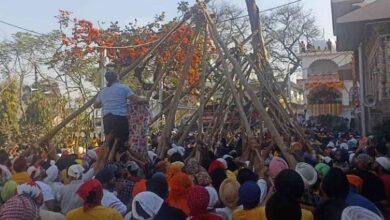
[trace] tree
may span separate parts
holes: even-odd
[[[11,39],[0,42],[0,72],[3,77],[12,77],[18,80],[19,84],[18,87],[19,107],[21,111],[23,120],[25,118],[25,112],[22,101],[22,89],[27,79],[33,77],[37,78],[38,75],[42,75],[39,72],[39,67],[44,65],[52,56],[56,47],[59,42],[58,30],[45,35],[39,36],[28,33],[19,32],[13,35]]]
[[[19,107],[18,92],[19,89],[17,80],[13,79],[9,79],[3,83],[0,87],[0,92],[1,96],[0,97],[0,144],[3,145],[10,142],[15,141],[14,136],[19,133],[18,115],[19,111],[18,112]]]
[[[297,5],[291,5],[272,11],[268,14],[263,14],[263,23],[266,40],[269,44],[268,46],[271,60],[270,61],[277,73],[277,74],[282,76],[285,82],[288,80],[288,74],[294,74],[300,67],[301,63],[297,49],[300,41],[312,42],[320,36],[320,31],[316,24],[315,18],[311,13],[304,10],[303,5],[295,4]],[[290,65],[289,73],[286,75],[286,66]]]

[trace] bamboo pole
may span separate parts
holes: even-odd
[[[167,113],[170,108],[169,106],[165,108],[155,116],[152,119],[149,124],[150,125],[151,125],[157,121],[162,115]],[[180,99],[181,99],[187,95],[187,94],[191,93],[193,89],[197,87],[199,85],[199,81],[198,80],[195,84],[190,86],[187,90],[183,92]],[[206,78],[207,78],[215,71],[216,67],[214,66],[212,71],[208,72]],[[173,96],[173,94],[163,100],[162,103],[163,103],[172,98]]]
[[[243,125],[248,135],[251,133],[251,129],[247,118],[246,117],[244,109],[240,101],[237,90],[234,84],[232,79],[232,75],[230,71],[228,70],[228,66],[226,61],[222,52],[217,45],[216,45],[218,53],[222,62],[223,72],[227,79],[228,84],[231,90],[231,94],[232,94],[237,107],[238,107],[238,111],[242,120]],[[210,33],[211,36],[214,37],[214,33]]]
[[[207,63],[206,59],[207,51],[207,43],[208,37],[207,24],[205,25],[204,36],[203,48],[202,57],[202,69],[200,81],[200,104],[199,108],[198,125],[198,135],[197,140],[201,140],[203,136],[203,118],[205,103],[205,89],[206,77],[205,77],[207,69]]]
[[[312,149],[310,145],[307,142],[304,136],[302,129],[295,122],[294,124],[295,121],[290,122],[290,115],[281,105],[278,99],[276,99],[277,95],[274,92],[270,85],[266,83],[264,86],[269,94],[269,97],[277,107],[276,108],[280,114],[284,117],[284,121],[290,125],[295,131],[294,133],[298,136],[307,149],[311,151]],[[254,69],[259,81],[261,81],[261,82],[266,80],[258,68],[250,57],[246,55],[244,55],[252,67]],[[274,84],[275,83],[271,84],[274,85]]]
[[[189,123],[185,126],[181,136],[178,142],[179,144],[183,144],[183,143],[189,132],[191,128],[194,124],[196,121],[201,115],[199,114],[200,108],[198,108],[193,114]],[[225,81],[216,83],[211,91],[210,91],[205,100],[205,104],[207,104],[211,98],[219,88],[223,85]]]
[[[177,86],[176,91],[172,99],[173,99],[170,105],[170,108],[164,129],[162,134],[161,141],[158,148],[158,154],[161,159],[164,155],[169,143],[169,139],[172,128],[173,129],[175,122],[175,116],[180,99],[182,92],[191,64],[195,50],[195,45],[198,39],[200,31],[200,26],[197,24],[195,32],[192,37],[190,45],[188,54],[185,59],[183,66]]]
[[[204,13],[209,25],[210,29],[210,33],[215,43],[220,55],[223,55],[222,50],[226,57],[230,60],[233,65],[237,75],[239,79],[242,83],[248,94],[251,98],[254,104],[255,109],[262,115],[266,126],[270,129],[271,133],[274,135],[276,143],[278,144],[281,151],[283,155],[286,159],[290,166],[291,167],[295,167],[296,162],[294,158],[286,150],[287,148],[283,140],[278,131],[273,123],[271,118],[266,111],[264,107],[260,102],[256,96],[253,90],[249,84],[246,80],[241,72],[241,69],[238,63],[232,56],[229,52],[227,45],[223,42],[219,36],[212,19],[206,10],[204,10]]]

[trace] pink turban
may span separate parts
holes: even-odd
[[[290,168],[288,166],[288,165],[285,160],[280,157],[274,156],[271,161],[269,165],[269,170],[272,177],[275,178],[282,170]]]

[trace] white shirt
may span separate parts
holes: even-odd
[[[45,183],[41,181],[36,181],[37,185],[40,187],[43,197],[43,201],[46,202],[51,200],[55,200],[54,194],[51,187]],[[41,209],[46,210],[48,210],[44,202],[41,207]]]
[[[127,206],[120,201],[113,193],[105,189],[103,189],[103,197],[101,202],[102,206],[109,208],[112,208],[118,211],[123,215],[125,215],[127,211]]]

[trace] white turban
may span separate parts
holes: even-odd
[[[327,146],[327,147],[334,148],[335,146],[335,144],[331,141],[330,141]]]
[[[84,171],[84,169],[81,165],[77,164],[73,165],[68,168],[68,175],[77,179],[79,179]]]
[[[313,186],[317,181],[317,177],[318,178],[316,170],[310,165],[306,163],[302,162],[301,162],[296,165],[295,170],[302,178],[306,188]]]
[[[390,171],[390,159],[386,157],[382,157],[384,156],[376,158],[376,162],[382,166],[385,170]]]
[[[97,160],[98,156],[95,150],[88,150],[86,154],[87,154],[87,155],[90,159]]]
[[[174,144],[172,144],[172,148],[167,151],[167,155],[170,156],[171,156],[176,153],[178,153],[182,156],[184,156],[185,152],[185,150],[182,146],[178,146]]]
[[[340,148],[341,149],[348,150],[349,148],[347,143],[341,143]]]
[[[209,197],[209,201],[207,209],[209,210],[213,210],[219,202],[218,194],[214,187],[210,186],[208,186],[204,188],[208,191]]]
[[[161,197],[154,193],[149,191],[145,191],[140,193],[135,196],[132,202],[132,213],[134,218],[140,220],[153,220],[157,214],[161,207],[164,201]],[[140,205],[144,212],[145,212],[151,217],[149,218],[144,218],[139,213],[138,215],[136,206],[137,202]]]
[[[149,160],[150,163],[154,164],[157,158],[157,154],[152,151],[149,151],[147,152]]]
[[[34,182],[28,182],[30,183],[25,183],[18,186],[17,187],[16,191],[18,195],[25,194],[23,195],[27,195],[31,198],[34,199],[40,196],[41,194],[41,190],[39,186]]]
[[[30,166],[27,170],[27,172],[28,174],[31,179],[35,179],[40,176],[42,172],[42,168],[39,166],[38,166],[32,165],[34,166]]]
[[[357,206],[349,206],[343,210],[341,220],[380,220],[383,219],[373,212],[367,209]]]
[[[50,165],[51,165],[46,171],[46,177],[44,178],[44,182],[53,182],[57,179],[59,170],[58,171],[58,167],[56,166],[54,161],[52,161],[54,160],[50,161]]]

